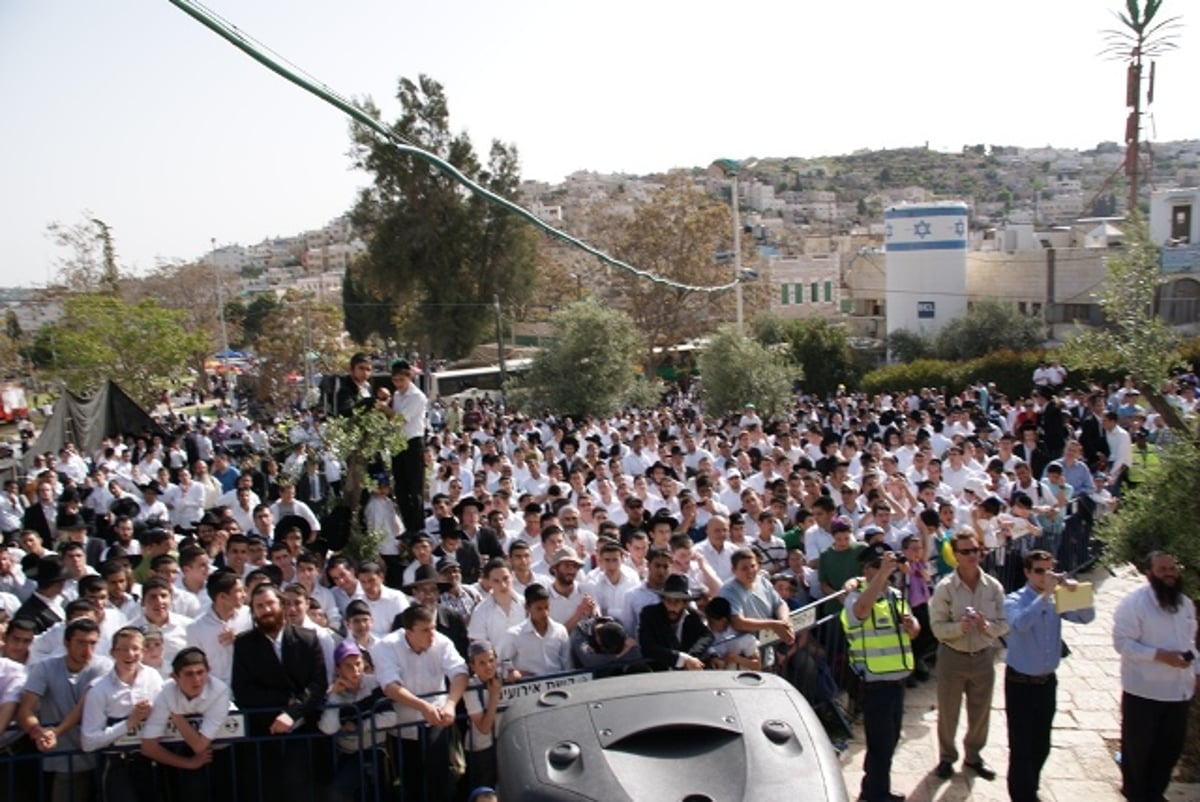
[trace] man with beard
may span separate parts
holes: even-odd
[[[668,576],[662,589],[656,591],[662,601],[643,608],[639,614],[638,639],[640,649],[655,670],[703,670],[705,666],[703,659],[713,640],[713,635],[698,613],[689,607],[698,596],[691,591],[686,577],[675,574]]]
[[[1197,626],[1193,602],[1182,592],[1180,570],[1173,555],[1155,551],[1149,557],[1148,583],[1123,599],[1114,613],[1113,640],[1115,649],[1121,656],[1122,708],[1122,793],[1131,802],[1162,799],[1185,740],[1190,702],[1200,683],[1200,665],[1194,654]]]
[[[286,734],[295,730],[314,732],[327,686],[324,657],[314,632],[285,623],[283,593],[271,584],[259,584],[250,599],[255,629],[239,634],[234,643],[231,687],[236,705],[242,709],[264,711],[247,714],[248,734],[257,738]],[[303,742],[282,739],[277,741],[259,741],[257,755],[247,754],[241,766],[258,766],[258,771],[243,772],[247,782],[243,792],[245,797],[280,801],[306,798],[313,786],[309,768],[313,760]]]

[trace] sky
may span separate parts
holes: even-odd
[[[445,85],[453,128],[467,131],[481,154],[495,137],[517,145],[525,178],[556,182],[577,170],[642,174],[707,164],[719,157],[822,156],[871,149],[922,146],[951,151],[975,143],[1089,148],[1124,135],[1124,67],[1098,55],[1121,0],[1009,0],[1002,4],[949,0],[860,0],[854,3],[653,0],[568,3],[533,0],[408,0],[208,0],[210,9],[347,97],[373,97],[389,120],[397,117],[396,80],[425,73]],[[0,286],[35,286],[54,279],[61,253],[45,235],[47,224],[97,217],[111,225],[122,266],[143,273],[163,261],[200,258],[215,242],[245,244],[319,227],[348,209],[369,178],[349,163],[348,120],[340,111],[278,77],[165,0],[1,0],[0,22]],[[1155,140],[1200,138],[1195,80],[1200,74],[1200,14],[1185,15],[1179,49],[1161,59],[1149,132]],[[1191,3],[1167,0],[1163,12],[1185,14]]]

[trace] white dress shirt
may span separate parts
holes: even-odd
[[[447,700],[448,681],[467,674],[465,662],[445,635],[435,631],[431,647],[420,653],[414,652],[408,643],[404,630],[397,630],[381,639],[370,651],[375,664],[375,674],[382,688],[396,682],[414,695],[424,697],[431,705],[442,706]],[[424,721],[421,713],[415,709],[396,703],[395,708],[400,724],[410,724]],[[419,727],[408,726],[401,729],[401,737],[410,740],[417,740]]]
[[[231,693],[228,683],[210,675],[199,696],[188,699],[172,678],[164,683],[150,715],[146,721],[141,732],[143,740],[160,738],[164,737],[170,716],[177,713],[186,716],[203,716],[197,732],[211,741],[221,733],[222,725],[231,709]]]
[[[126,733],[126,720],[137,703],[144,700],[154,703],[163,687],[163,679],[155,669],[140,665],[132,683],[126,683],[117,676],[115,669],[101,677],[90,689],[85,699],[81,723],[81,738],[84,751],[95,751],[110,745]],[[109,724],[110,719],[116,723]]]
[[[510,629],[502,647],[498,647],[498,657],[502,660],[511,660],[514,668],[527,676],[560,673],[571,669],[570,635],[563,625],[551,619],[544,635],[538,634],[531,621],[527,618],[523,623]]]
[[[1121,656],[1121,679],[1123,691],[1145,699],[1168,702],[1185,701],[1193,698],[1196,676],[1200,674],[1200,659],[1195,659],[1185,668],[1175,668],[1154,660],[1157,649],[1182,653],[1194,650],[1197,625],[1194,605],[1187,596],[1181,595],[1179,608],[1174,612],[1168,612],[1159,605],[1152,587],[1147,584],[1132,592],[1121,601],[1113,615],[1113,646]]]
[[[506,638],[509,630],[521,624],[525,619],[525,612],[523,602],[514,596],[510,600],[509,608],[506,612],[489,593],[472,612],[468,629],[468,636],[471,641],[489,640],[498,652]]]
[[[722,582],[728,581],[734,575],[731,562],[732,555],[738,548],[732,543],[726,540],[721,551],[717,551],[710,540],[706,538],[694,547],[695,551],[704,557]]]
[[[382,585],[379,599],[371,600],[364,595],[363,599],[371,609],[372,617],[372,631],[381,636],[388,634],[392,631],[392,624],[396,616],[403,612],[410,604],[408,597],[401,591]]]
[[[425,395],[415,384],[410,382],[408,391],[404,393],[394,391],[392,395],[392,410],[404,416],[404,436],[410,440],[424,435],[426,423],[426,416],[427,400]]]
[[[612,583],[602,569],[598,569],[590,576],[587,590],[595,598],[601,613],[618,621],[623,625],[628,633],[636,632],[636,620],[631,613],[630,595],[641,583],[635,571],[623,565],[617,583]]]
[[[201,648],[209,660],[210,674],[226,683],[231,681],[234,644],[232,640],[228,643],[221,643],[220,636],[225,631],[231,631],[235,636],[252,628],[252,618],[247,608],[243,606],[238,608],[228,621],[222,621],[211,607],[187,626],[186,636],[189,644]],[[164,653],[164,663],[170,663],[170,659]]]

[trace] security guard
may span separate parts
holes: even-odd
[[[889,581],[898,564],[897,557],[892,548],[882,542],[871,545],[858,554],[863,576],[846,598],[841,618],[848,640],[851,665],[861,674],[865,684],[863,704],[866,751],[860,802],[903,802],[904,796],[890,792],[890,770],[902,723],[905,682],[914,667],[912,641],[921,630],[899,590],[890,586]]]

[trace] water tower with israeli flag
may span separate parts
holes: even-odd
[[[950,320],[965,314],[967,306],[967,253],[968,207],[962,201],[892,206],[885,211],[886,295],[887,333],[901,329],[927,333],[935,331]]]

